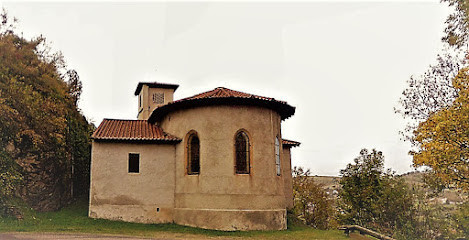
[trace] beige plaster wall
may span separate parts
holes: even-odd
[[[283,159],[284,161],[282,162],[284,179],[284,193],[286,200],[286,205],[287,209],[292,209],[293,207],[293,188],[292,183],[291,162],[291,148],[287,147],[283,147]]]
[[[234,216],[248,210],[255,210],[259,220],[272,213],[277,218],[282,218],[286,206],[285,191],[284,168],[281,176],[276,176],[274,145],[274,140],[277,135],[281,139],[280,124],[281,118],[276,112],[269,109],[251,106],[206,106],[170,113],[159,123],[165,131],[182,139],[181,143],[176,146],[176,157],[175,222],[187,225],[196,225],[203,221],[208,228],[227,230],[243,229],[246,223],[237,224],[223,218],[227,213],[219,214],[220,218],[215,218],[213,212],[230,212]],[[241,129],[245,129],[250,137],[251,147],[251,173],[247,175],[235,174],[234,141],[235,133]],[[198,134],[200,141],[200,175],[186,175],[186,134],[194,129]],[[277,221],[272,220],[266,222],[267,227],[263,227],[253,224],[251,230],[258,229],[286,229],[286,221]],[[197,221],[190,224],[191,214],[196,213]],[[283,169],[284,154],[282,146],[280,155]]]
[[[93,218],[100,218],[133,222],[153,223],[172,222],[173,217],[175,178],[174,171],[174,165],[175,145],[170,145],[93,142],[92,148],[90,200],[89,216]],[[139,173],[128,173],[128,153],[140,153],[140,169]]]
[[[138,98],[142,97],[142,106],[138,106],[138,114],[137,119],[142,120],[147,120],[148,118],[151,114],[154,109],[159,106],[164,105],[168,103],[173,101],[174,90],[172,89],[156,88],[151,88],[147,85],[143,85],[139,95]],[[153,98],[152,97],[153,93],[164,93],[164,104],[157,104],[153,102]]]

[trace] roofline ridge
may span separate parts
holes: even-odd
[[[229,96],[230,94],[227,90],[233,91],[233,90],[225,88],[223,88],[222,86],[221,91]]]
[[[146,121],[148,120],[136,119],[122,119],[108,118],[103,118],[103,122],[105,120],[111,120],[126,121]]]
[[[189,100],[197,99],[196,97],[201,95],[204,94],[208,93],[217,89],[217,88],[210,90],[202,92],[203,93],[199,93],[191,96],[176,100],[170,103],[173,103],[182,101]],[[169,103],[167,104],[166,105],[170,104]]]
[[[250,98],[254,98],[258,97],[261,98],[265,98],[275,100],[274,98],[266,97],[250,93],[242,91],[229,89],[227,90],[231,90],[231,91],[244,94],[248,95],[250,95],[245,97],[239,96],[232,96],[235,97]]]

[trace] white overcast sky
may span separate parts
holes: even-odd
[[[62,51],[70,68],[77,69],[84,86],[79,105],[85,115],[97,125],[105,118],[135,119],[137,114],[137,99],[133,94],[138,81],[156,81],[180,84],[175,94],[176,100],[221,86],[286,101],[297,109],[295,115],[283,122],[282,134],[284,138],[300,141],[303,145],[292,150],[292,165],[310,168],[314,175],[335,175],[357,156],[361,148],[375,148],[384,152],[386,166],[402,173],[412,170],[408,143],[401,141],[398,133],[404,126],[404,121],[393,111],[410,75],[420,75],[433,63],[442,46],[441,40],[446,16],[450,12],[447,6],[436,1],[402,2],[371,1],[361,2],[350,1],[342,2],[240,2],[236,3],[224,2],[146,2],[136,3],[108,2],[48,3],[0,2],[10,14],[20,20],[17,30],[28,38],[42,34],[50,41],[53,49]]]

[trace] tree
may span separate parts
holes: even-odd
[[[454,184],[465,191],[469,191],[469,80],[468,69],[462,69],[454,79],[453,84],[458,91],[457,97],[452,105],[438,111],[433,114],[425,121],[419,124],[418,128],[415,132],[415,140],[419,145],[418,150],[412,152],[415,167],[424,166],[430,167],[430,172],[445,185]]]
[[[417,77],[413,76],[407,81],[408,87],[402,92],[402,96],[399,100],[399,106],[395,107],[395,112],[399,114],[405,119],[409,120],[407,125],[401,133],[406,141],[410,141],[416,147],[414,132],[420,122],[425,121],[431,114],[452,104],[457,95],[457,91],[452,84],[452,80],[464,63],[459,56],[448,53],[437,56],[437,64],[433,65],[422,75]]]
[[[468,171],[467,144],[469,127],[467,107],[468,99],[467,61],[469,57],[469,2],[465,0],[442,0],[454,8],[454,12],[447,18],[446,23],[445,36],[441,39],[448,45],[443,55],[438,56],[438,64],[430,67],[426,73],[418,78],[411,78],[408,86],[400,100],[400,107],[395,110],[404,117],[411,120],[403,132],[406,140],[410,140],[413,145],[412,151],[414,167],[426,166],[425,183],[437,192],[449,185],[454,185],[468,192]],[[416,205],[425,207],[418,209],[420,217],[415,229],[421,229],[421,236],[430,239],[437,239],[439,235],[444,236],[445,229],[440,227],[448,222],[448,218],[444,221],[434,214],[434,209],[427,211],[426,203]],[[456,215],[455,225],[467,235],[467,218],[460,216],[467,216],[467,199]]]
[[[442,54],[437,55],[437,64],[431,65],[427,71],[422,75],[417,77],[411,76],[408,82],[408,87],[403,91],[403,95],[399,101],[400,106],[395,109],[396,112],[401,114],[404,118],[415,120],[417,124],[410,123],[405,130],[406,140],[412,140],[412,134],[419,122],[425,120],[433,113],[450,105],[455,99],[457,92],[456,88],[452,84],[452,80],[462,67],[467,65],[467,61],[468,56],[467,45],[469,38],[469,3],[465,0],[442,0],[442,2],[447,2],[450,6],[454,7],[454,12],[448,16],[446,22],[445,36],[441,39],[445,45]]]
[[[402,96],[399,101],[399,106],[395,108],[396,113],[400,114],[405,118],[411,120],[403,132],[405,139],[413,142],[413,133],[420,122],[426,120],[431,114],[452,104],[457,94],[457,90],[452,84],[452,80],[458,73],[461,68],[467,66],[468,52],[467,50],[469,37],[469,3],[465,0],[441,0],[454,8],[454,12],[448,16],[446,21],[445,36],[441,39],[445,45],[442,54],[437,55],[437,64],[431,65],[427,71],[422,75],[417,77],[413,76],[408,80],[408,87],[403,91]]]
[[[455,11],[449,15],[446,21],[445,35],[442,39],[443,41],[456,48],[456,49],[467,48],[466,45],[469,39],[469,3],[465,0],[442,0],[448,2],[449,6],[455,7]]]
[[[81,91],[81,83],[76,72],[67,70],[62,54],[58,52],[52,52],[42,36],[29,40],[25,39],[14,32],[14,20],[12,22],[4,10],[0,15],[0,88],[0,203],[4,205],[15,193],[34,209],[43,211],[55,210],[68,203],[72,197],[72,184],[75,180],[80,179],[87,183],[86,177],[89,171],[90,151],[90,132],[93,127],[79,111],[77,104]],[[72,175],[74,167],[77,171]],[[86,190],[88,186],[80,186]]]
[[[4,150],[0,150],[0,210],[4,210],[8,207],[8,203],[10,199],[14,196],[14,191],[21,182],[22,176],[17,165],[12,161],[11,157],[8,152]],[[4,215],[1,211],[0,215]],[[2,148],[3,149],[3,145]]]
[[[4,210],[6,208],[9,201],[14,195],[14,191],[21,183],[23,178],[19,166],[14,161],[11,155],[11,152],[14,147],[11,143],[14,133],[18,131],[17,127],[9,122],[12,118],[13,120],[17,114],[15,110],[5,105],[7,100],[4,96],[3,92],[0,88],[0,163],[0,210]],[[13,22],[8,16],[4,8],[0,15],[1,22],[0,27],[0,39],[11,33],[14,28],[14,23],[18,20],[14,19]],[[0,213],[1,216],[4,213]]]
[[[307,224],[320,229],[326,229],[330,227],[334,212],[332,206],[332,201],[329,199],[327,194],[324,190],[322,185],[316,183],[310,173],[309,169],[305,171],[300,167],[295,167],[292,171],[293,177],[294,213]]]
[[[68,94],[71,98],[72,99],[75,106],[77,108],[77,104],[82,92],[82,83],[80,80],[78,73],[74,70],[68,70],[65,75],[66,81],[68,88]]]
[[[14,31],[16,24],[18,20],[15,18],[11,19],[8,14],[5,8],[2,8],[2,12],[0,14],[0,21],[1,19],[0,26],[0,35],[12,34]]]
[[[391,170],[384,171],[384,157],[382,153],[374,149],[371,152],[366,149],[362,149],[359,156],[355,158],[353,164],[348,164],[346,168],[341,171],[341,178],[340,182],[341,188],[339,192],[339,220],[345,224],[356,224],[370,228],[389,235],[395,234],[405,228],[408,222],[414,218],[415,210],[413,206],[413,201],[412,194],[408,191],[407,186],[402,179],[394,176]]]
[[[441,123],[445,117],[450,117],[447,110],[454,104],[460,90],[454,83],[453,79],[467,66],[468,53],[467,49],[469,37],[469,3],[464,0],[442,0],[454,8],[454,12],[447,18],[446,23],[445,35],[442,39],[445,44],[444,53],[437,56],[437,64],[431,66],[423,75],[416,77],[412,76],[408,82],[408,87],[403,91],[402,96],[399,101],[399,106],[395,108],[395,112],[401,114],[404,118],[409,120],[407,125],[402,132],[404,139],[412,142],[412,148],[411,153],[414,157],[413,162],[415,167],[422,166],[429,166],[430,170],[426,178],[431,185],[437,189],[443,189],[441,184],[449,184],[452,180],[459,181],[459,178],[452,177],[448,178],[450,172],[456,170],[462,164],[450,165],[452,163],[458,163],[452,159],[445,159],[442,155],[430,157],[432,151],[427,151],[421,147],[429,147],[429,144],[422,146],[422,140],[426,141],[429,139],[423,133],[431,127],[430,123],[438,118]],[[445,174],[440,171],[437,175],[432,166],[448,166]],[[431,162],[430,158],[434,161],[442,161],[441,163]]]

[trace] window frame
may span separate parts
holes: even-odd
[[[186,140],[185,149],[186,147],[186,158],[185,169],[186,175],[193,175],[197,176],[200,175],[200,159],[201,161],[200,154],[200,140],[199,136],[197,132],[193,130],[191,130],[191,131],[187,133]],[[198,171],[192,171],[192,164],[191,166],[192,160],[192,146],[191,142],[194,137],[196,137],[198,141]]]
[[[281,145],[281,141],[280,141],[278,136],[276,136],[274,141],[274,145],[275,163],[275,171],[277,176],[281,176],[281,151],[280,153]]]
[[[235,133],[234,138],[234,170],[235,174],[242,175],[247,175],[251,174],[252,151],[251,137],[249,133],[249,132],[244,129],[240,129]],[[246,155],[245,153],[246,159],[245,158],[246,163],[246,167],[245,171],[238,171],[238,137],[241,133],[245,136],[245,140],[247,140]]]
[[[141,164],[140,157],[140,153],[133,152],[129,152],[128,154],[127,169],[128,170],[127,173],[130,174],[139,174],[140,172],[140,162]],[[137,156],[137,172],[136,170],[135,172],[133,168],[131,172],[131,161],[134,160],[136,159],[132,159],[131,156]]]

